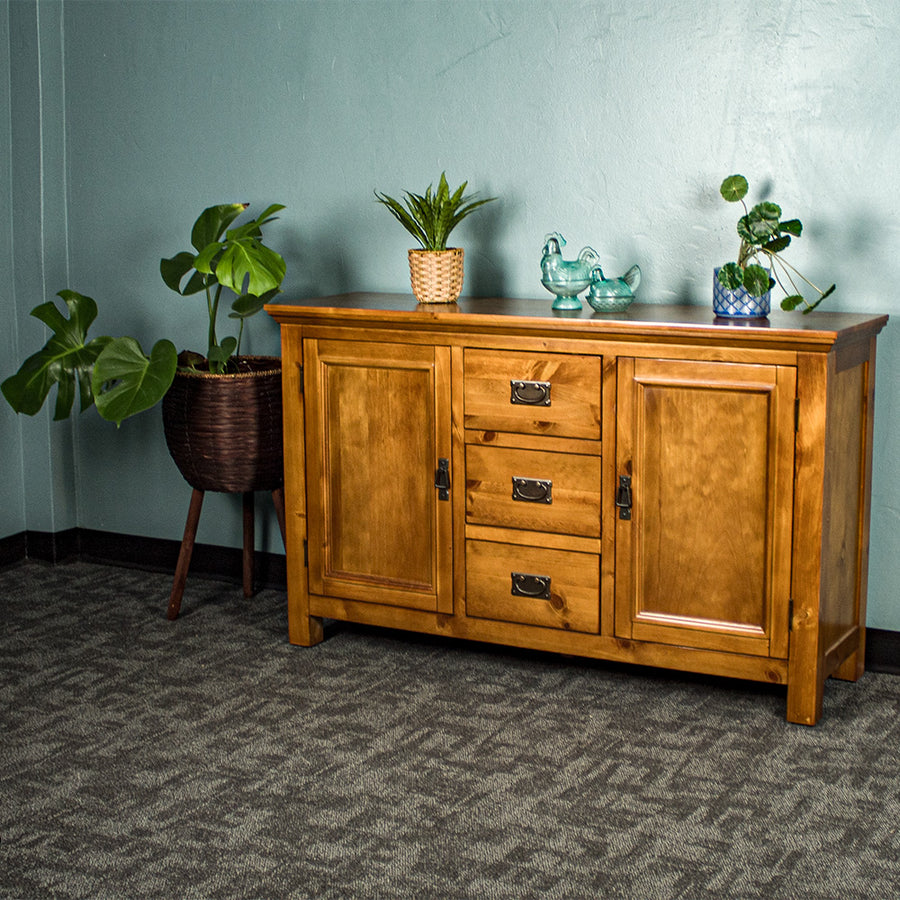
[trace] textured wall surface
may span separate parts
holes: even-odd
[[[708,304],[711,267],[734,254],[736,211],[717,196],[721,177],[737,170],[749,178],[754,198],[768,195],[807,226],[790,259],[815,281],[839,283],[829,309],[895,313],[900,235],[894,209],[900,186],[895,153],[900,125],[895,73],[900,54],[900,25],[895,0],[686,2],[661,6],[656,0],[592,2],[380,2],[40,2],[36,19],[11,6],[12,145],[21,175],[14,176],[15,314],[23,350],[34,343],[27,312],[66,285],[89,294],[102,304],[97,333],[135,333],[146,345],[162,335],[200,346],[205,331],[197,300],[176,298],[159,280],[158,260],[186,246],[190,224],[203,206],[232,199],[288,205],[269,235],[288,261],[287,298],[354,289],[407,290],[406,235],[373,200],[372,190],[422,189],[445,169],[449,178],[500,198],[456,232],[467,253],[466,294],[509,294],[550,302],[539,282],[538,259],[544,233],[560,229],[573,250],[591,243],[610,274],[639,262],[643,270],[642,301]],[[179,538],[189,493],[167,456],[156,410],[114,429],[91,413],[76,421],[70,483],[77,523],[86,528]],[[900,447],[895,407],[900,370],[900,322],[892,322],[880,338],[869,624],[900,630],[900,556],[894,552],[900,521],[900,481],[891,464]],[[23,427],[27,527],[39,527],[67,499],[38,493],[50,466],[40,459],[62,439],[47,434],[67,427],[45,421]],[[214,497],[201,522],[199,540],[238,545],[240,516],[232,498]],[[17,68],[35,73],[43,107],[38,135],[16,103]],[[250,351],[269,352],[279,347],[275,323],[259,318],[250,324]],[[270,522],[261,542],[277,550],[277,531]],[[31,193],[36,178],[45,198],[42,213]],[[43,150],[40,172],[33,170],[35,145]],[[42,215],[43,233],[36,233],[31,211]],[[17,423],[0,411],[3,433]]]
[[[0,505],[0,536],[16,534],[25,528],[24,485],[21,424],[8,408],[0,408]],[[6,161],[0,164],[0,197],[9,198],[12,193],[11,139],[9,54],[0,54],[0,160]],[[0,309],[5,327],[0,328],[0,370],[4,377],[13,369],[16,350],[16,321],[13,297],[0,295]],[[13,268],[12,213],[8,201],[0,215],[0,273],[4,273],[8,292]],[[9,46],[9,7],[3,3],[0,7],[0,48]]]

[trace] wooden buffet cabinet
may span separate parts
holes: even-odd
[[[549,300],[471,299],[448,305],[417,305],[409,295],[351,294],[266,306],[282,329],[289,640],[308,647],[323,639],[323,617],[603,659],[785,684],[789,721],[813,725],[821,714],[825,678],[856,680],[863,672],[876,336],[888,317],[838,314],[774,314],[767,320],[721,321],[705,308],[634,304],[625,314],[552,313]]]

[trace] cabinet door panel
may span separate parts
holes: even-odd
[[[323,340],[307,342],[304,350],[308,440],[309,576],[311,593],[430,610],[453,608],[450,587],[450,501],[440,499],[434,483],[440,457],[450,459],[449,349],[391,344],[371,344]]]
[[[786,657],[790,572],[795,370],[783,367],[654,360],[619,360],[617,474],[632,476],[632,518],[616,520],[616,630],[622,636],[698,647]]]

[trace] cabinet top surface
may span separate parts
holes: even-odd
[[[595,339],[669,340],[768,345],[790,345],[805,349],[826,349],[841,340],[874,336],[885,326],[888,316],[814,311],[810,314],[774,312],[766,319],[725,319],[716,317],[710,306],[685,306],[633,303],[625,312],[600,314],[586,305],[579,311],[552,311],[552,299],[461,298],[452,304],[418,304],[412,294],[370,293],[349,293],[333,296],[267,304],[266,310],[279,324],[322,324],[388,328],[417,326],[423,330],[532,333],[588,337]]]

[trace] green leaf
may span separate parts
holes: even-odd
[[[220,374],[225,372],[226,363],[234,353],[237,347],[237,340],[233,337],[227,337],[222,341],[220,345],[210,347],[208,353],[209,368],[211,372],[219,373]]]
[[[97,359],[93,372],[92,387],[98,411],[102,417],[119,425],[123,419],[154,406],[163,397],[173,381],[177,365],[177,352],[174,344],[167,340],[160,340],[154,346],[148,359],[135,338],[123,337],[110,342]]]
[[[273,214],[287,208],[281,204],[272,204],[258,216],[256,220],[257,226],[261,229],[263,225],[275,220],[277,217]]]
[[[278,253],[262,244],[257,239],[249,237],[227,242],[224,250],[215,267],[215,275],[219,283],[240,295],[246,293],[259,296],[275,288],[279,287],[284,278],[286,269],[284,260]]]
[[[214,263],[218,254],[222,251],[224,244],[218,241],[214,241],[202,248],[194,260],[194,266],[198,272],[207,275],[214,274]]]
[[[781,300],[781,308],[786,311],[791,311],[796,309],[800,304],[804,302],[802,295],[797,294],[793,295],[787,296]]]
[[[403,205],[393,198],[386,195],[379,194],[376,190],[375,195],[377,200],[388,209],[391,213],[409,233],[413,236],[416,241],[424,247],[427,240],[422,230],[418,225],[414,218]]]
[[[492,197],[478,200],[470,203],[458,211],[453,218],[450,228],[451,231],[454,228],[465,218],[478,208],[496,199]]]
[[[775,203],[769,202],[762,202],[754,206],[751,212],[751,216],[755,216],[762,220],[777,224],[782,213],[781,207]]]
[[[463,183],[451,194],[445,173],[441,173],[437,191],[430,184],[423,195],[405,191],[405,208],[392,198],[375,191],[376,199],[388,208],[394,216],[425,250],[445,250],[449,236],[459,222],[480,206],[497,198],[475,199],[476,195],[464,196],[467,181]]]
[[[782,221],[780,224],[780,229],[782,232],[786,232],[796,237],[802,236],[802,223],[797,219],[792,219],[790,220]]]
[[[184,250],[171,258],[160,260],[160,271],[165,284],[172,290],[185,296],[203,289],[204,284],[201,275],[198,284],[197,273],[190,279],[183,290],[181,286],[185,276],[194,269],[196,256]]]
[[[194,224],[192,229],[191,240],[192,245],[197,251],[201,251],[211,243],[220,240],[228,226],[247,208],[249,204],[239,203],[233,203],[209,207],[203,211]]]
[[[774,206],[780,212],[780,208],[772,204],[758,204],[742,220],[752,243],[757,244],[763,243],[778,235],[778,216],[772,217],[770,207]]]
[[[5,398],[17,413],[35,415],[42,407],[53,385],[57,385],[57,397],[54,415],[55,420],[66,418],[71,412],[77,387],[80,398],[80,411],[87,409],[94,400],[90,387],[92,367],[104,348],[113,339],[103,336],[87,342],[87,331],[97,315],[97,306],[94,300],[71,290],[63,290],[57,295],[64,300],[70,314],[67,320],[53,301],[37,306],[30,314],[52,329],[53,333],[41,350],[27,358],[17,372],[5,380],[0,387]]]
[[[791,244],[791,237],[788,235],[782,235],[777,238],[765,244],[761,248],[762,250],[769,253],[779,253]]]
[[[280,292],[277,288],[266,292],[260,296],[245,294],[234,300],[232,304],[232,310],[229,314],[229,318],[242,319],[248,318],[256,314],[262,310],[265,304],[275,297]]]
[[[735,174],[724,179],[720,187],[721,196],[728,202],[736,202],[742,200],[747,194],[749,187],[747,180],[741,175]]]
[[[729,290],[737,290],[743,286],[743,271],[739,265],[735,262],[729,262],[721,267],[718,274],[718,279],[721,285]]]
[[[761,265],[753,264],[745,268],[743,276],[743,285],[747,292],[752,296],[759,297],[765,294],[771,287],[772,281],[768,272]]]

